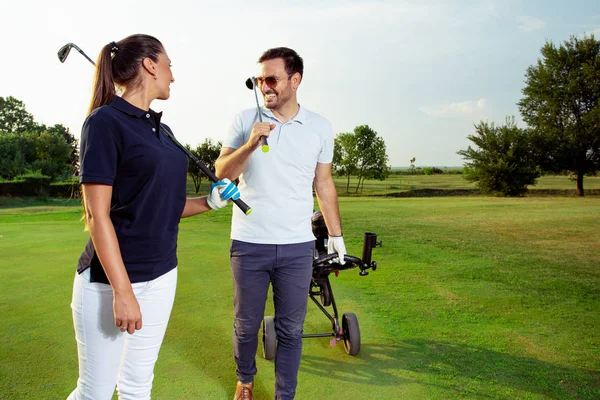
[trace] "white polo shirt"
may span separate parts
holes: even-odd
[[[251,215],[245,215],[237,207],[233,207],[231,238],[245,242],[267,244],[287,244],[307,242],[316,239],[312,233],[311,222],[314,202],[312,189],[317,163],[331,163],[333,158],[334,139],[331,125],[327,119],[300,106],[298,114],[285,124],[281,123],[268,108],[261,107],[263,122],[275,123],[276,127],[272,130],[268,139],[270,151],[264,154],[260,146],[253,152],[240,178],[238,187],[242,198],[252,209]],[[241,111],[235,118],[222,147],[237,149],[248,141],[254,124],[258,121],[257,108]]]

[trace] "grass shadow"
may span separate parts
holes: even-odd
[[[468,394],[469,398],[498,398],[498,392],[489,386],[502,387],[538,395],[551,399],[600,399],[600,371],[562,366],[533,358],[513,355],[479,347],[421,339],[403,341],[395,345],[362,345],[360,354],[356,357],[361,361],[349,363],[324,357],[303,356],[301,368],[303,372],[318,375],[326,374],[332,379],[343,382],[358,382],[378,386],[397,386],[412,383],[436,387],[462,395]]]

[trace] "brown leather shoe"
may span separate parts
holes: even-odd
[[[252,400],[252,398],[253,382],[245,384],[238,381],[237,383],[235,395],[233,400]]]

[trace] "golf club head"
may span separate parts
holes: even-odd
[[[71,44],[73,43],[68,43],[66,44],[60,48],[57,54],[59,59],[61,63],[64,63],[68,56],[70,52],[73,45]]]
[[[245,83],[246,87],[251,90],[254,89],[254,82],[255,78],[253,77],[249,78],[248,78]]]

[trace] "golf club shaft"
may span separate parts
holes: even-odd
[[[262,115],[260,107],[257,92],[255,84],[253,87],[257,106],[257,111],[260,123],[261,122],[263,122],[262,117]],[[267,139],[265,136],[261,136],[262,145],[263,149],[263,152],[268,151],[268,147],[269,148]]]
[[[206,174],[211,181],[215,183],[219,181],[219,178],[211,171],[199,160],[184,146],[165,128],[161,127],[161,129],[181,150],[197,165],[200,170]],[[251,207],[244,202],[240,199],[232,200],[240,209],[244,214],[248,215],[252,211]]]
[[[178,141],[175,139],[174,135],[162,127],[161,129],[187,156],[191,160],[197,165],[199,169],[209,177],[209,179],[215,183],[219,181],[218,177],[211,171],[186,148]],[[232,200],[240,209],[246,215],[250,214],[252,210],[245,202],[238,198],[237,200]],[[72,43],[66,44],[74,48],[88,60],[91,64],[95,66],[95,64],[79,47]]]
[[[81,49],[74,45],[72,46],[82,55],[93,65],[95,66],[95,64],[93,60],[84,53]]]

